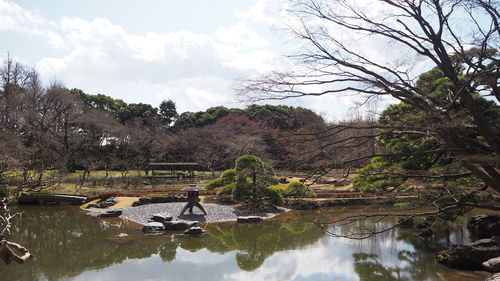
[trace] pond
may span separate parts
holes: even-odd
[[[213,224],[206,227],[207,235],[200,238],[185,237],[181,234],[144,235],[137,224],[119,218],[99,219],[90,217],[77,207],[41,207],[31,206],[20,208],[24,215],[16,219],[13,240],[29,248],[35,257],[25,264],[0,265],[0,280],[10,281],[27,280],[101,280],[105,281],[120,280],[266,280],[337,280],[341,281],[370,280],[482,280],[489,275],[483,272],[472,272],[452,270],[434,262],[434,253],[449,243],[468,241],[467,231],[461,227],[423,239],[398,229],[364,240],[351,240],[329,236],[312,222],[340,215],[365,211],[360,207],[331,208],[314,211],[294,211],[258,224],[243,224],[229,223]],[[361,225],[351,225],[337,230],[347,232]],[[389,225],[390,221],[380,223]]]

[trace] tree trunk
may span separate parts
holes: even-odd
[[[495,191],[500,193],[500,176],[497,170],[493,167],[487,165],[483,165],[481,166],[474,164],[470,163],[465,165],[467,169],[468,169],[477,177],[484,181],[484,183]]]
[[[32,256],[28,250],[17,243],[9,242],[6,240],[2,240],[0,243],[0,259],[4,260],[5,264],[9,264],[13,261],[19,264],[21,264],[32,257]]]

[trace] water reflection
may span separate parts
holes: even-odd
[[[70,207],[30,207],[24,209],[24,215],[16,222],[15,239],[28,247],[34,255],[34,259],[24,265],[0,265],[1,280],[302,280],[481,280],[485,278],[483,274],[452,271],[433,262],[433,254],[449,242],[468,238],[462,228],[457,231],[440,233],[427,239],[421,238],[404,231],[395,231],[360,241],[328,237],[310,221],[335,216],[339,209],[323,210],[319,213],[311,212],[298,212],[290,213],[279,219],[257,224],[225,224],[209,225],[206,229],[207,235],[202,238],[192,238],[177,234],[171,235],[145,236],[135,224],[116,218],[100,220],[83,215],[80,210]],[[350,231],[353,225],[338,230]]]

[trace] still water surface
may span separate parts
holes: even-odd
[[[466,229],[461,228],[437,234],[427,239],[416,237],[404,231],[397,230],[364,240],[350,240],[328,236],[312,222],[344,214],[365,211],[357,207],[323,209],[319,211],[295,211],[258,224],[237,224],[233,223],[215,224],[206,227],[207,234],[201,238],[189,238],[180,234],[144,235],[138,225],[119,218],[98,219],[85,216],[83,211],[76,207],[22,207],[23,215],[16,220],[13,240],[27,246],[35,257],[24,265],[0,265],[0,281],[69,280],[101,280],[105,281],[152,280],[315,280],[350,281],[433,280],[482,280],[489,274],[482,272],[455,271],[435,263],[433,259],[435,252],[450,243],[468,241]],[[346,232],[363,225],[352,225],[336,230]]]

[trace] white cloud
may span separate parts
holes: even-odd
[[[228,27],[221,26],[215,31],[214,36],[219,40],[224,43],[229,43],[241,45],[249,47],[263,47],[269,44],[269,42],[258,35],[255,31],[251,29],[247,26],[246,22],[241,21],[236,24],[232,26]]]
[[[286,0],[257,0],[255,4],[247,11],[241,11],[237,12],[238,16],[244,19],[254,21],[260,21],[270,25],[279,25],[284,16],[286,18],[286,12],[288,5]]]
[[[286,14],[287,2],[280,0],[256,0],[255,4],[246,11],[236,13],[240,20],[232,25],[220,26],[214,31],[203,34],[185,30],[163,33],[153,32],[133,33],[106,18],[94,18],[89,20],[76,17],[63,17],[56,21],[51,21],[14,3],[0,0],[0,30],[9,30],[37,37],[50,42],[51,46],[59,50],[56,55],[47,56],[27,63],[36,67],[46,79],[60,79],[70,88],[76,87],[91,93],[102,93],[131,102],[144,102],[158,105],[164,97],[176,100],[179,111],[199,111],[215,105],[240,106],[233,94],[233,82],[235,78],[247,77],[252,74],[268,72],[277,69],[292,70],[292,62],[271,49],[275,47],[254,28],[263,26],[278,25],[291,18]],[[353,106],[354,98],[335,96],[285,101],[280,102],[308,107],[318,112],[328,113],[330,119],[344,117],[346,109]],[[384,46],[379,44],[370,49],[375,57]],[[294,47],[298,45],[294,40]]]
[[[48,23],[45,19],[33,14],[14,3],[6,1],[0,0],[0,30],[8,30],[29,31],[36,27],[40,25],[44,25]]]
[[[129,32],[122,27],[105,18],[96,18],[89,20],[76,17],[63,17],[57,22],[50,21],[13,3],[0,0],[0,30],[9,30],[32,35],[43,36],[52,42],[52,47],[63,47],[62,55],[42,57],[36,64],[37,68],[46,79],[60,78],[68,87],[77,87],[87,91],[97,91],[126,101],[143,102],[158,104],[163,98],[172,96],[182,110],[203,110],[210,106],[235,104],[231,87],[234,79],[243,76],[247,73],[271,69],[272,61],[278,54],[261,49],[270,43],[263,38],[244,21],[240,21],[230,26],[221,26],[212,33],[204,34],[183,30],[165,33],[150,32],[139,34]],[[141,93],[131,92],[140,86],[144,86]]]
[[[60,35],[50,30],[54,25],[54,23],[38,15],[26,10],[14,3],[2,0],[0,0],[0,31],[7,30],[16,31],[26,33],[32,36],[39,36],[47,38],[50,44],[54,47],[58,48],[63,45],[63,40]]]
[[[179,112],[188,111],[200,111],[210,107],[222,105],[229,106],[229,107],[239,105],[234,102],[231,87],[232,83],[230,80],[214,76],[204,76],[202,77],[190,78],[168,81],[167,83],[158,86],[159,89],[156,94],[157,100],[171,99],[177,102],[177,108]]]
[[[266,259],[263,265],[251,272],[241,271],[225,275],[223,279],[230,280],[299,280],[308,279],[315,275],[322,274],[337,277],[333,280],[359,280],[354,269],[350,252],[345,245],[339,244],[335,251],[327,245],[322,246],[318,243],[309,247],[296,250],[291,250],[284,252],[279,252]]]

